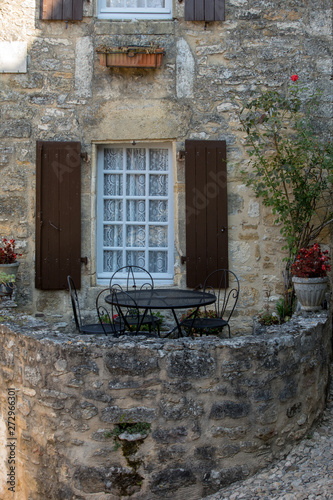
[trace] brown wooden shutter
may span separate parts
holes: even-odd
[[[71,274],[78,289],[81,285],[81,155],[81,142],[59,142],[37,141],[36,176],[36,271],[35,287],[40,289],[47,290],[57,290],[67,288],[67,275]]]
[[[82,20],[83,14],[83,0],[41,0],[40,13],[41,19],[48,20]]]
[[[186,195],[186,262],[187,286],[193,288],[203,283],[208,274],[219,268],[228,268],[228,237],[227,214],[227,186],[226,153],[226,141],[219,141],[187,140],[185,144],[185,173]]]
[[[185,0],[185,21],[204,21],[208,22],[213,21],[225,21],[225,0]]]

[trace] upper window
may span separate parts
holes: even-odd
[[[172,0],[98,0],[98,18],[117,19],[168,19],[172,18]]]
[[[122,266],[131,265],[143,267],[149,271],[155,280],[173,280],[173,253],[174,249],[172,161],[171,148],[164,144],[154,145],[148,147],[124,145],[115,146],[111,145],[100,148],[98,159],[97,227],[97,278],[102,279],[109,279],[112,273]]]

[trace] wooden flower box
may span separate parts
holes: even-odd
[[[101,65],[109,67],[130,67],[153,68],[161,67],[163,58],[165,54],[164,48],[154,47],[150,46],[146,47],[138,46],[121,47],[113,48],[102,45],[97,47],[96,51],[99,55]]]

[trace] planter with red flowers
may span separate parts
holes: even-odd
[[[2,283],[7,282],[11,283],[10,293],[4,293],[3,286],[2,286],[0,291],[0,295],[12,295],[14,286],[13,283],[15,282],[18,269],[19,265],[17,258],[19,254],[16,253],[16,245],[14,239],[9,239],[3,238],[0,247],[0,274],[3,278]],[[8,276],[8,280],[4,279],[5,276]]]
[[[327,272],[331,270],[329,262],[328,250],[322,251],[319,244],[315,243],[313,246],[307,247],[300,250],[294,263],[291,268],[291,271],[293,276],[292,280],[294,285],[296,296],[303,310],[308,311],[313,311],[320,310],[327,288],[328,281]]]

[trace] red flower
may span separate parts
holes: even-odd
[[[2,248],[1,246],[0,249],[0,264],[11,264],[16,262],[17,254],[15,253],[15,240],[10,238],[9,242],[6,238],[3,238]],[[22,254],[18,254],[20,257],[21,255]]]
[[[311,247],[301,249],[294,263],[291,267],[291,271],[294,276],[299,277],[323,277],[327,276],[327,271],[331,271],[331,267],[328,262],[329,260],[328,251],[322,251],[317,242]]]
[[[291,76],[291,80],[295,82],[296,81],[298,80],[298,75],[295,74]]]

